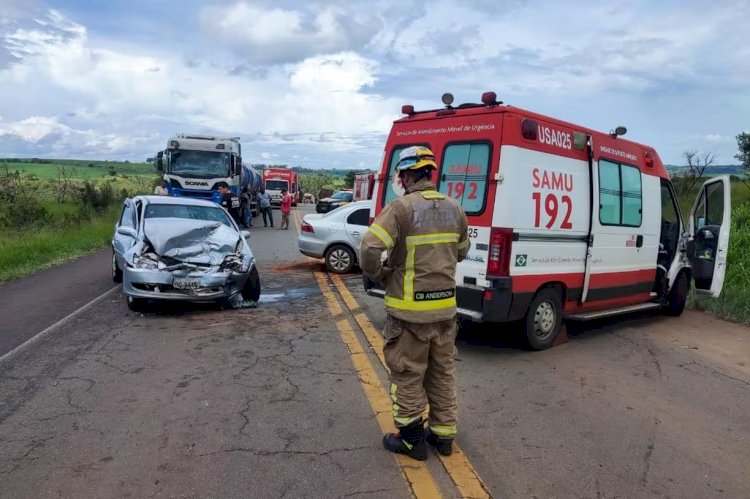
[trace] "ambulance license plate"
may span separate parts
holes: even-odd
[[[181,290],[192,290],[196,289],[200,287],[200,278],[178,277],[173,277],[173,288]]]

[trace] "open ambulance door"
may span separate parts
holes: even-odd
[[[696,292],[716,297],[720,295],[723,286],[726,270],[731,221],[731,186],[729,176],[725,175],[713,178],[704,183],[699,192],[690,214],[687,248],[687,255],[691,266]]]

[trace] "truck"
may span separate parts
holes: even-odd
[[[357,201],[371,199],[375,178],[375,173],[371,171],[356,174],[354,182],[354,200]]]
[[[263,182],[262,175],[250,165],[242,162],[240,137],[219,137],[180,133],[168,139],[166,149],[157,153],[156,160],[157,170],[162,171],[168,195],[178,197],[182,196],[206,199],[219,203],[221,196],[217,184],[223,180],[227,183],[230,190],[238,195],[242,200],[242,216],[248,209],[256,217],[259,213],[257,194]]]
[[[263,181],[266,192],[270,195],[272,206],[280,206],[281,202],[281,189],[286,188],[292,197],[292,205],[295,206],[300,202],[299,181],[299,174],[288,168],[270,167],[263,169]]]

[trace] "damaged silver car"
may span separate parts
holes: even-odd
[[[226,210],[211,201],[178,197],[154,196],[137,196],[125,200],[112,240],[112,277],[115,282],[122,282],[128,305],[133,310],[141,310],[147,300],[222,301],[235,308],[254,307],[260,296],[260,281],[255,258],[246,240],[249,236],[249,231],[241,231]]]

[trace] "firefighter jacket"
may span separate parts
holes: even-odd
[[[384,284],[386,289],[385,304],[388,314],[396,318],[413,323],[430,323],[454,318],[456,313],[455,272],[457,263],[465,258],[469,249],[468,224],[465,212],[457,201],[437,191],[429,180],[423,179],[411,186],[405,195],[389,203],[371,225],[361,242],[360,251],[360,265],[363,271],[370,279]],[[385,250],[388,256],[383,263],[382,256]]]

